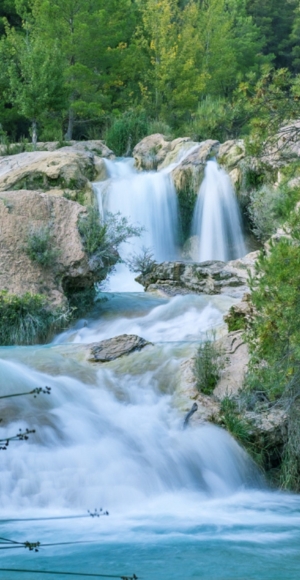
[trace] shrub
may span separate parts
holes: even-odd
[[[71,318],[72,312],[67,309],[59,308],[53,309],[45,297],[41,295],[27,293],[22,296],[18,296],[10,294],[6,291],[0,291],[0,345],[26,345],[46,342],[54,333],[64,329]]]
[[[135,272],[141,272],[142,275],[146,275],[152,271],[156,264],[152,253],[150,248],[142,247],[140,254],[132,254],[126,261],[129,267],[130,271]]]
[[[175,137],[171,128],[168,124],[162,121],[156,120],[152,121],[150,121],[148,125],[148,135],[159,133],[163,135],[164,135],[167,140],[171,140]]]
[[[213,340],[206,339],[203,343],[201,343],[197,351],[194,367],[194,372],[198,383],[196,384],[198,391],[208,395],[211,395],[220,377],[221,371],[224,367],[225,363],[225,359],[224,354],[220,348],[216,344],[213,335]]]
[[[44,267],[50,267],[55,264],[59,254],[59,250],[54,246],[54,244],[50,228],[50,226],[46,226],[36,229],[32,229],[29,233],[27,237],[25,251],[32,261],[37,263]]]
[[[200,141],[207,139],[216,139],[222,142],[228,139],[236,136],[241,133],[241,128],[245,123],[245,117],[244,110],[236,104],[232,104],[227,98],[208,95],[204,99],[199,102],[197,112],[192,116],[192,120],[181,128],[181,132],[192,138],[193,140]]]
[[[105,222],[100,217],[97,207],[91,206],[87,208],[87,214],[79,219],[78,226],[79,232],[82,238],[85,249],[90,258],[90,265],[94,271],[98,272],[99,278],[104,279],[115,264],[121,260],[118,251],[118,247],[130,237],[137,236],[142,232],[141,228],[132,226],[129,224],[127,219],[119,214],[112,214],[108,213]]]
[[[118,117],[113,119],[109,128],[105,131],[105,135],[104,137],[108,147],[112,149],[118,156],[129,155],[136,144],[144,137],[148,134],[148,124],[146,114],[143,112],[128,110]]]
[[[219,424],[227,430],[248,452],[259,465],[264,465],[265,451],[260,442],[256,442],[253,433],[253,427],[250,421],[241,416],[237,403],[234,398],[226,396],[221,402],[220,415]]]
[[[257,190],[252,190],[250,194],[250,203],[248,210],[252,224],[252,230],[258,239],[265,241],[275,232],[277,227],[287,220],[291,212],[300,198],[300,192],[299,188],[289,188],[287,184],[282,184],[278,187],[266,184]]]

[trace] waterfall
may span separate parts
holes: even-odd
[[[178,208],[176,191],[168,171],[156,172],[139,172],[134,169],[132,160],[125,159],[118,161],[104,160],[109,178],[107,181],[94,184],[98,200],[99,210],[105,219],[106,212],[119,213],[127,218],[132,225],[138,225],[142,227],[143,231],[140,237],[130,240],[130,244],[125,244],[119,249],[123,258],[133,252],[137,252],[144,246],[150,248],[156,261],[175,260],[178,256]]]
[[[219,260],[226,261],[239,258],[246,254],[246,250],[243,238],[240,214],[237,202],[230,178],[224,170],[218,166],[216,161],[211,160],[207,162],[204,178],[199,191],[194,213],[192,225],[192,234],[198,237],[197,261],[201,262],[212,260]]]

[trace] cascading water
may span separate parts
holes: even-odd
[[[183,430],[184,414],[191,405],[190,395],[193,390],[186,364],[209,329],[222,329],[223,315],[236,300],[225,296],[179,296],[169,299],[145,293],[121,293],[125,282],[123,277],[115,294],[107,293],[97,310],[46,346],[0,348],[1,395],[28,392],[40,387],[51,386],[51,395],[15,397],[0,401],[0,439],[16,434],[19,428],[35,429],[27,441],[12,442],[6,451],[1,451],[0,504],[1,508],[0,536],[18,541],[40,541],[45,544],[38,553],[9,550],[1,552],[0,565],[1,579],[45,580],[44,570],[52,570],[58,580],[65,580],[60,572],[132,576],[133,572],[144,579],[171,580],[239,580],[246,577],[255,580],[299,580],[300,507],[298,497],[268,491],[257,468],[231,436],[218,427],[200,422],[197,426]],[[134,251],[143,244],[151,246],[157,259],[177,257],[177,206],[168,172],[137,174],[130,160],[106,163],[110,179],[96,186],[101,212],[119,211],[148,229],[141,240],[135,240]],[[89,344],[127,332],[137,334],[152,342],[143,350],[104,364],[89,363]],[[107,518],[88,517],[87,512],[98,507],[110,510]],[[207,173],[215,173],[217,165],[208,163]],[[282,574],[288,554],[289,572]],[[22,570],[18,576],[2,568]],[[217,170],[218,181],[224,181],[221,173]],[[201,418],[202,395],[198,400]],[[23,569],[34,569],[34,575]],[[66,516],[79,519],[59,519]]]
[[[239,258],[246,254],[246,250],[243,238],[240,214],[234,191],[229,177],[223,169],[219,167],[216,161],[211,160],[207,162],[204,178],[200,188],[194,212],[192,227],[192,235],[198,237],[197,246],[197,260],[200,262],[211,260],[217,260],[226,261]]]
[[[108,181],[99,183],[94,186],[97,193],[99,209],[104,217],[107,212],[120,214],[128,219],[129,223],[141,226],[143,230],[141,236],[134,241],[134,248],[136,252],[143,246],[150,247],[156,261],[173,260],[178,257],[178,218],[177,195],[169,173],[165,172],[137,172],[133,166],[133,160],[114,161],[105,160],[106,167],[109,177]],[[124,244],[120,250],[123,258],[133,251],[131,244]]]

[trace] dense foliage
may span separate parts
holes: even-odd
[[[9,345],[22,344],[26,345],[38,343],[43,343],[50,339],[53,335],[66,327],[71,317],[71,311],[61,308],[53,308],[44,296],[37,294],[26,293],[22,296],[18,296],[10,294],[6,291],[0,291],[0,345]]]
[[[177,134],[184,132],[201,139],[209,137],[226,138],[249,130],[250,109],[255,107],[252,90],[265,74],[264,66],[287,67],[289,76],[288,85],[293,85],[299,66],[299,42],[300,16],[298,0],[286,2],[271,0],[265,2],[238,0],[109,0],[3,0],[0,9],[0,119],[2,135],[8,134],[10,140],[32,137],[33,143],[38,137],[43,140],[105,137],[120,155],[129,152],[141,137],[153,131],[153,123],[157,122]]]
[[[283,486],[292,489],[300,489],[300,384],[300,350],[299,346],[300,306],[299,292],[300,282],[300,219],[299,212],[295,211],[286,226],[286,234],[276,243],[272,244],[267,254],[262,253],[256,265],[256,271],[251,280],[251,301],[254,309],[245,335],[250,347],[250,361],[246,384],[251,395],[251,405],[263,403],[266,409],[279,408],[283,409],[287,416],[287,442],[283,450],[280,474],[280,481]]]

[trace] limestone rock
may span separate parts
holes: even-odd
[[[190,411],[193,402],[197,402],[198,409],[191,418],[189,423],[190,425],[197,424],[208,421],[214,421],[219,416],[220,410],[220,403],[211,397],[199,392],[196,387],[197,382],[194,372],[195,354],[189,358],[183,361],[180,366],[177,381],[177,387],[173,397],[174,405],[184,414]]]
[[[217,158],[220,165],[224,166],[227,170],[231,170],[236,167],[241,160],[245,158],[245,147],[244,140],[240,139],[234,140],[229,140],[220,145]]]
[[[41,293],[45,295],[54,303],[59,304],[64,302],[64,288],[69,287],[87,288],[93,285],[95,279],[89,264],[89,260],[84,250],[77,226],[78,218],[86,213],[86,209],[82,206],[59,196],[54,196],[34,191],[19,190],[0,193],[0,233],[1,237],[0,252],[0,290],[5,289],[14,294],[21,295],[28,291],[32,293]],[[28,235],[31,229],[38,229],[42,227],[50,228],[54,246],[59,250],[54,267],[46,268],[31,260],[25,251]]]
[[[237,331],[245,328],[246,323],[249,319],[253,311],[253,308],[250,301],[251,295],[247,293],[243,297],[242,301],[234,305],[230,308],[228,313],[224,317],[224,321],[226,322],[229,331]]]
[[[0,157],[0,191],[27,189],[46,191],[53,188],[77,190],[91,189],[90,181],[98,180],[105,177],[105,165],[99,154],[95,155],[92,149],[88,149],[89,144],[96,142],[84,142],[52,151],[40,151],[19,153],[19,154]],[[108,150],[108,156],[112,154]]]
[[[219,148],[219,142],[214,140],[207,140],[197,145],[191,141],[191,147],[194,147],[190,154],[183,159],[183,160],[171,173],[175,187],[178,192],[191,189],[196,193],[198,190],[203,178],[205,165],[207,161],[213,156],[215,156]]]
[[[91,345],[89,361],[93,362],[107,362],[139,350],[150,344],[144,339],[138,336],[125,334],[110,339],[104,340],[98,343]]]
[[[140,275],[135,279],[148,291],[160,290],[169,296],[192,293],[216,294],[225,293],[231,296],[241,297],[247,290],[247,270],[242,261],[227,262],[214,261],[186,263],[177,261],[178,262],[164,262],[155,266],[151,272],[145,275]]]
[[[157,133],[146,137],[134,147],[133,151],[133,155],[137,169],[144,170],[156,170],[159,164],[163,162],[167,154],[171,149],[171,142],[168,142],[162,134]]]
[[[216,399],[221,400],[228,396],[236,396],[243,387],[245,374],[247,370],[249,359],[248,346],[244,343],[241,331],[231,332],[215,342],[218,349],[222,354],[225,365],[221,372],[220,378],[214,390],[213,394]]]
[[[115,158],[114,153],[106,146],[105,142],[101,140],[97,140],[79,141],[72,140],[67,142],[62,145],[59,141],[39,142],[36,145],[36,151],[54,151],[64,149],[68,149],[72,148],[76,150],[86,151],[90,151],[100,156],[108,158]],[[7,150],[7,146],[3,145],[0,145],[0,155],[4,155]],[[17,143],[10,146],[11,149],[21,147],[22,145]],[[27,149],[30,150],[32,144],[27,144]]]

